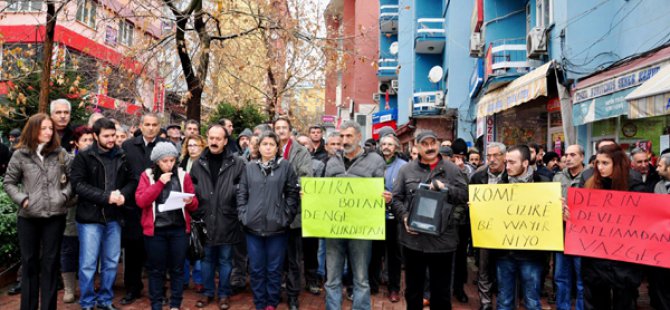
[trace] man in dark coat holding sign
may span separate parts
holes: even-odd
[[[326,257],[327,271],[326,296],[326,310],[342,309],[342,273],[346,256],[350,260],[354,283],[353,309],[371,309],[370,290],[368,279],[368,271],[371,254],[372,240],[338,239],[326,239]],[[340,127],[340,133],[343,141],[344,153],[331,157],[326,168],[326,177],[347,177],[380,178],[384,177],[385,162],[381,156],[374,152],[367,152],[359,145],[362,139],[361,126],[354,121],[346,121]],[[387,202],[391,196],[387,194]]]
[[[439,146],[437,136],[431,131],[425,131],[418,134],[415,141],[419,152],[419,160],[412,161],[401,168],[394,183],[391,203],[393,212],[403,228],[400,232],[399,241],[403,248],[406,274],[405,279],[407,287],[405,297],[408,310],[423,309],[423,294],[427,268],[429,273],[431,297],[430,304],[430,309],[451,309],[451,297],[450,286],[452,270],[452,260],[458,244],[458,232],[457,219],[465,216],[464,209],[449,208],[442,206],[440,230],[437,236],[413,231],[409,225],[409,218],[412,202],[415,198],[416,191],[420,183],[430,184],[430,190],[443,192],[447,203],[456,206],[464,206],[467,201],[467,185],[465,177],[457,166],[449,161],[442,160],[438,152]]]
[[[659,267],[651,267],[648,275],[649,283],[649,291],[651,306],[656,309],[670,309],[670,269]],[[670,194],[670,154],[663,154],[658,162],[658,166],[656,170],[661,178],[661,180],[656,184],[654,193],[659,194]]]

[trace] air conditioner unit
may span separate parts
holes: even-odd
[[[398,81],[396,78],[395,80],[391,80],[391,88],[396,92],[398,91],[399,85]]]
[[[440,91],[441,92],[437,92],[435,96],[435,106],[443,106],[444,104],[444,93]]]
[[[377,92],[375,93],[373,93],[373,102],[378,103],[380,102],[381,94],[382,93]]]
[[[538,58],[543,55],[547,53],[547,43],[546,28],[534,27],[529,32],[526,39],[527,51],[527,58]]]
[[[484,53],[484,43],[482,39],[481,34],[480,32],[475,32],[471,34],[470,43],[470,57],[480,58],[483,57]]]
[[[380,93],[385,94],[388,90],[388,94],[391,95],[395,95],[396,93],[391,84],[392,83],[386,82],[380,82],[378,88]]]

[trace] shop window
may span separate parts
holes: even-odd
[[[8,2],[7,11],[13,12],[24,11],[41,11],[43,6],[43,0],[10,0],[6,2]]]
[[[125,20],[121,20],[119,24],[119,37],[120,43],[127,46],[131,46],[133,42],[133,38],[134,26],[133,24]]]
[[[91,0],[79,0],[77,4],[76,20],[92,28],[95,28],[95,21],[96,15],[97,3]]]
[[[553,22],[553,0],[536,0],[536,26],[542,28],[546,28],[550,26]]]

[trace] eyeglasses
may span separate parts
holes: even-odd
[[[495,157],[500,157],[504,154],[500,153],[496,153],[494,154],[487,154],[486,157],[487,159],[491,159]]]

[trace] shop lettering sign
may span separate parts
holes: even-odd
[[[639,85],[648,80],[660,71],[661,67],[665,64],[658,64],[653,66],[644,68],[627,74],[610,79],[604,81],[592,86],[577,90],[574,94],[573,99],[573,103],[579,103],[594,98],[606,95]]]
[[[573,188],[569,188],[567,202],[570,212],[570,217],[566,224],[565,254],[600,258],[670,268],[670,207],[670,195],[618,191],[592,190]]]

